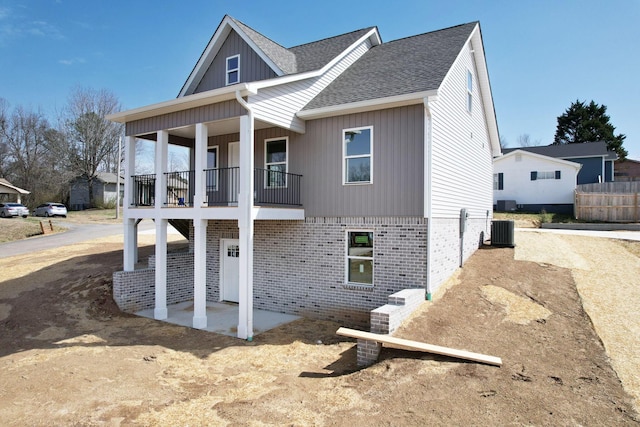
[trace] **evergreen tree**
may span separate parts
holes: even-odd
[[[615,151],[620,159],[626,159],[627,152],[623,145],[626,136],[622,134],[614,134],[615,128],[610,122],[610,118],[606,113],[607,107],[604,105],[599,105],[593,101],[588,104],[577,100],[557,119],[557,127],[554,139],[554,144],[580,143],[605,141],[609,150]]]

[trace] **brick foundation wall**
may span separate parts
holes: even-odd
[[[424,288],[426,284],[426,220],[422,218],[308,218],[304,221],[257,221],[255,225],[254,250],[254,307],[268,310],[337,321],[347,326],[369,327],[370,310],[385,304],[389,295],[407,288]],[[347,230],[372,230],[374,234],[374,285],[370,287],[345,285],[345,242]]]
[[[432,293],[436,291],[440,285],[444,283],[460,266],[460,227],[458,218],[436,218],[430,220],[433,247],[431,263],[432,263],[431,274]],[[481,242],[481,238],[489,239],[490,235],[490,220],[480,219],[469,219],[467,222],[467,230],[464,236],[464,243],[463,260],[466,261],[479,247]]]
[[[150,256],[148,262],[150,268],[132,271],[120,271],[113,274],[113,292],[114,300],[120,309],[127,312],[133,312],[155,307],[155,256]],[[167,254],[167,304],[173,304],[193,299],[193,254],[189,253]]]

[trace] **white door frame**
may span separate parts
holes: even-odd
[[[225,245],[230,243],[234,243],[239,245],[239,239],[235,238],[224,238],[220,240],[219,264],[220,268],[219,267],[220,274],[219,301],[225,301],[224,297],[225,293],[226,286],[225,277],[225,264],[226,252]],[[233,302],[238,302],[237,300]]]

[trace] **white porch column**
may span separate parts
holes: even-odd
[[[124,188],[123,211],[124,239],[123,258],[124,271],[133,271],[137,258],[137,225],[135,219],[129,217],[128,210],[132,202],[134,183],[132,176],[135,174],[135,148],[136,138],[128,135],[125,139],[124,164]]]
[[[194,222],[194,306],[193,327],[197,329],[205,329],[207,326],[206,301],[206,252],[207,230],[208,221],[195,219]]]
[[[168,133],[165,129],[157,132],[157,139],[155,149],[155,172],[156,176],[155,189],[155,206],[156,210],[162,208],[166,200],[167,178],[164,172],[167,172],[168,156]],[[156,212],[156,218],[160,214],[157,210]]]
[[[135,264],[137,261],[137,229],[136,220],[133,218],[124,218],[124,246],[123,250],[124,266],[124,271],[133,271],[135,268]]]
[[[204,170],[207,166],[208,129],[206,125],[202,123],[197,123],[195,127],[195,150],[194,154],[195,172],[195,182],[194,207],[200,207],[204,205],[206,198],[206,186]]]
[[[155,172],[156,176],[155,189],[155,219],[156,233],[155,256],[155,300],[154,319],[163,320],[168,317],[166,298],[167,293],[166,288],[167,280],[167,235],[168,219],[161,219],[161,209],[164,204],[166,196],[167,181],[165,173],[167,170],[168,148],[168,133],[165,129],[157,132],[157,137],[155,151]]]
[[[168,315],[166,296],[167,292],[166,288],[167,282],[167,236],[168,220],[155,218],[156,231],[155,256],[155,300],[154,319],[161,320],[167,319]]]
[[[238,219],[240,252],[239,267],[239,313],[238,338],[252,340],[253,336],[253,243],[254,225],[252,213],[253,208],[254,188],[254,126],[252,113],[249,111],[248,115],[240,116],[240,191],[238,200],[239,220]]]

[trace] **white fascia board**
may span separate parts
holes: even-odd
[[[298,117],[305,120],[314,119],[333,116],[337,114],[346,114],[371,111],[378,110],[384,108],[391,108],[410,105],[422,104],[425,98],[437,97],[437,90],[426,91],[375,99],[331,106],[308,110],[304,110],[297,113]]]
[[[189,76],[179,93],[178,97],[183,97],[195,82],[197,80],[199,81],[206,71],[228,35],[231,29],[230,23],[231,19],[227,14],[216,30]]]
[[[20,194],[30,194],[30,192],[28,191],[12,185],[10,184],[4,183],[0,183],[0,187],[3,187],[14,190],[15,191]]]
[[[231,20],[227,23],[230,25],[251,48],[251,49],[257,53],[260,57],[278,76],[282,76],[284,73],[264,52],[264,51],[257,46],[249,36],[247,36],[245,32],[237,26],[237,24]]]
[[[496,157],[493,159],[493,163],[497,163],[508,158],[514,157],[517,153],[518,154],[538,159],[552,163],[555,163],[575,168],[577,170],[581,169],[583,165],[579,163],[569,161],[558,158],[543,155],[523,150],[518,149],[510,152],[507,154]]]
[[[297,81],[318,77],[324,74],[364,41],[371,38],[373,46],[381,44],[380,37],[375,28],[368,32],[328,63],[322,68],[318,70],[303,73],[287,75],[253,83],[250,83],[251,88],[257,91],[258,89],[291,83]]]
[[[235,99],[235,94],[238,90],[242,96],[255,95],[255,92],[252,91],[247,84],[242,83],[182,97],[138,108],[107,115],[105,119],[120,123],[124,123],[187,109],[229,100]]]

